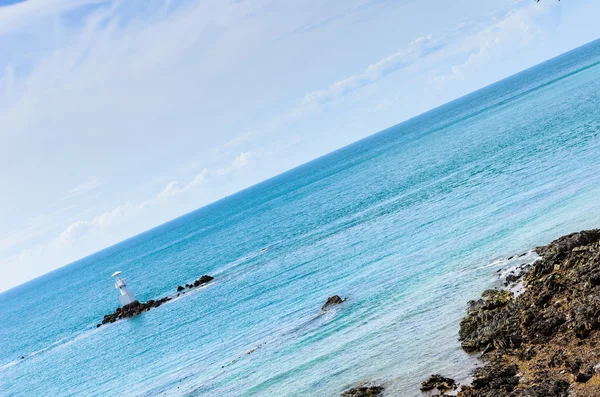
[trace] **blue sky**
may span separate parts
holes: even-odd
[[[32,0],[0,6],[0,202],[0,292],[359,139],[600,37],[600,3],[596,0],[563,1],[497,0],[309,0],[303,1],[239,0],[168,1]]]

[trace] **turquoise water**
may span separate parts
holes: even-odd
[[[456,330],[467,301],[497,281],[496,271],[510,264],[501,259],[527,250],[568,232],[600,226],[600,42],[596,42],[387,130],[0,295],[0,396],[155,396],[334,396],[359,381],[375,379],[385,385],[390,396],[418,396],[418,382],[435,371],[463,380],[476,360],[460,350]],[[121,269],[140,300],[162,297],[205,273],[216,277],[211,284],[142,315],[96,329],[95,325],[119,303],[110,275]],[[326,298],[335,293],[348,298],[348,302],[324,314],[319,311]]]

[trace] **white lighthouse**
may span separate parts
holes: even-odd
[[[136,300],[133,293],[127,289],[126,283],[126,279],[121,278],[121,271],[117,271],[111,276],[115,278],[115,287],[120,291],[120,295],[119,299],[122,306],[128,305]]]

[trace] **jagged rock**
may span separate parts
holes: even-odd
[[[424,392],[431,391],[435,389],[440,393],[443,394],[449,391],[457,389],[456,381],[455,383],[454,379],[444,377],[438,374],[436,374],[431,376],[426,380],[422,382],[420,390]]]
[[[470,302],[467,316],[461,321],[460,325],[459,336],[463,349],[469,352],[498,348],[513,347],[519,347],[521,343],[519,324],[518,311],[514,302],[513,293],[509,291],[487,290],[482,295],[482,299]]]
[[[328,299],[324,305],[322,306],[321,310],[324,310],[329,307],[333,305],[340,304],[346,301],[346,298],[342,299],[339,295],[335,295],[333,296],[328,298]]]
[[[204,275],[198,279],[194,281],[193,286],[196,287],[209,282],[213,280],[214,278],[210,276],[206,275]]]
[[[458,397],[588,397],[600,395],[598,385],[600,374],[595,373],[594,366],[598,364],[597,346],[600,342],[600,295],[597,287],[600,283],[600,229],[566,235],[543,247],[536,248],[539,258],[524,275],[518,275],[522,281],[525,289],[517,298],[507,291],[487,290],[480,300],[470,302],[465,319],[461,321],[459,335],[463,349],[469,352],[482,352],[485,365],[475,370],[472,384],[461,388]],[[573,382],[577,383],[577,387],[570,387]]]
[[[177,292],[180,292],[185,290],[186,289],[182,286],[180,284],[177,288]]]
[[[359,386],[348,390],[342,393],[340,397],[373,397],[380,396],[384,389],[384,387],[376,385],[365,385],[363,386]]]
[[[579,232],[570,234],[562,237],[552,242],[548,245],[543,247],[537,247],[536,252],[545,260],[559,260],[578,247],[595,243],[600,240],[600,229],[594,229],[592,230]]]

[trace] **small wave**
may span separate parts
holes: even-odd
[[[75,342],[85,338],[99,331],[91,327],[76,333],[68,337],[64,337],[42,348],[26,354],[17,359],[0,366],[0,371],[7,369],[27,360],[32,358],[43,354],[53,350],[57,350],[65,347],[70,345]]]
[[[539,256],[534,249],[518,254],[510,255],[507,257],[503,257],[497,258],[493,260],[489,263],[485,265],[480,267],[479,269],[483,269],[493,267],[497,267],[501,268],[501,273],[505,272],[509,267],[515,269],[525,264],[530,264],[534,262],[539,259]]]

